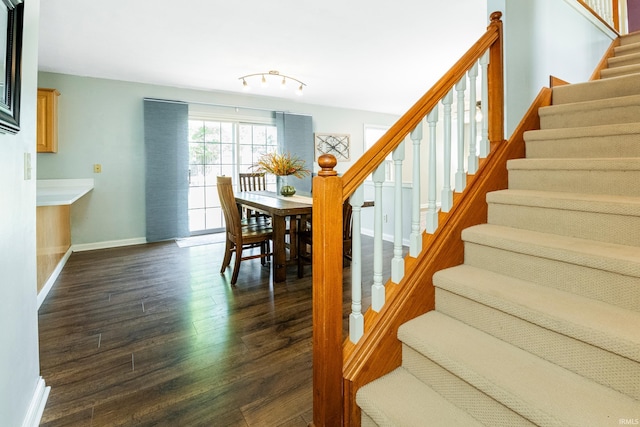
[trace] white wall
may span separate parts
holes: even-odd
[[[351,134],[352,159],[357,159],[362,153],[364,124],[390,125],[398,118],[391,115],[310,105],[281,99],[191,90],[49,73],[39,73],[38,86],[59,89],[59,152],[38,155],[38,179],[71,178],[95,178],[95,189],[72,206],[72,244],[81,246],[108,246],[117,242],[130,242],[143,241],[145,236],[143,114],[143,98],[147,97],[251,107],[313,115],[314,132]],[[93,163],[102,164],[102,174],[93,174]],[[350,164],[341,162],[336,169],[342,174]]]
[[[21,130],[16,136],[0,133],[0,273],[0,350],[0,423],[4,426],[21,426],[27,416],[30,404],[40,383],[39,368],[36,296],[35,179],[36,156],[35,149],[35,111],[36,97],[39,0],[28,0],[25,7],[24,39],[22,65]],[[24,153],[31,154],[34,173],[32,180],[24,180]]]
[[[487,0],[488,13],[499,10],[503,12],[504,43],[504,59],[506,66],[505,84],[506,114],[506,133],[505,137],[509,137],[542,87],[549,87],[549,76],[552,75],[572,83],[587,81],[615,37],[615,34],[589,16],[579,12],[585,10],[574,0]]]

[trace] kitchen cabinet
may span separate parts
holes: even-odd
[[[71,205],[94,189],[94,179],[50,179],[48,180],[37,180],[36,191],[36,231],[38,307],[41,305],[71,253]]]
[[[37,153],[56,153],[58,149],[58,97],[60,94],[56,89],[40,88],[39,87],[37,97]]]

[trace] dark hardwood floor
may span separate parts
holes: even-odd
[[[220,243],[180,248],[173,242],[73,253],[39,312],[41,374],[51,389],[41,426],[306,426],[312,419],[312,359],[311,346],[312,326],[311,271],[307,266],[305,278],[297,279],[295,266],[290,267],[287,283],[272,285],[268,266],[262,267],[259,260],[243,261],[236,287],[229,286],[230,269],[223,276],[219,272],[224,246]],[[372,240],[364,237],[363,254],[372,253]],[[364,305],[368,306],[369,286],[365,286]],[[350,300],[345,297],[345,318],[350,308]],[[373,265],[370,257],[362,261],[364,266]],[[392,253],[391,244],[385,244],[385,253]],[[348,279],[344,293],[349,295]]]

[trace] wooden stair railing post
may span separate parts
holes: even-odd
[[[340,426],[342,422],[342,379],[343,357],[342,349],[343,265],[343,190],[342,179],[333,168],[338,164],[334,156],[325,154],[319,157],[318,162],[321,170],[313,181],[312,250],[313,292],[313,426],[318,427]]]
[[[488,128],[490,143],[501,143],[504,139],[504,88],[503,65],[503,28],[501,18],[502,12],[493,12],[490,17],[491,21],[489,27],[495,27],[500,35],[490,48],[488,70],[489,119]]]

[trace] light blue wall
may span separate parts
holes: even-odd
[[[364,124],[391,125],[398,117],[390,115],[317,106],[279,99],[200,91],[49,73],[39,73],[38,87],[56,88],[60,91],[59,104],[59,152],[38,155],[38,179],[81,178],[95,178],[95,189],[72,206],[72,244],[99,247],[143,240],[145,234],[144,203],[143,98],[147,97],[250,107],[312,115],[314,132],[351,134],[352,159],[358,158],[362,154]],[[93,174],[93,163],[102,164],[102,174]],[[342,173],[347,169],[348,163],[339,163],[337,170]]]
[[[510,136],[524,114],[543,86],[548,88],[550,74],[572,83],[587,81],[615,37],[614,33],[588,16],[579,12],[585,9],[574,0],[487,0],[488,13],[499,10],[503,12],[505,77],[506,123],[506,137]]]
[[[38,347],[36,283],[35,188],[36,146],[35,141],[38,23],[39,19],[39,0],[27,0],[25,7],[25,17],[22,65],[21,128],[17,135],[0,134],[0,326],[0,415],[0,426],[22,426],[39,382],[39,362]],[[32,155],[33,179],[25,179],[23,165],[25,154]]]

